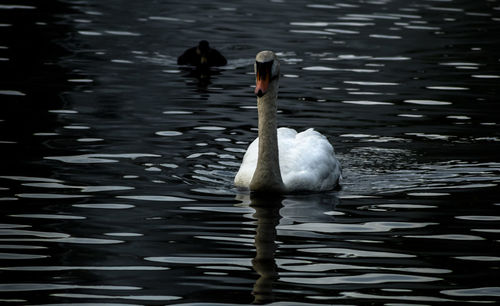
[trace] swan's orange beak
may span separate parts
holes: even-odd
[[[269,86],[269,83],[270,79],[268,74],[265,75],[261,77],[257,76],[256,83],[256,87],[254,92],[258,97],[262,97],[267,91]]]
[[[254,93],[259,97],[261,97],[266,94],[267,91],[271,80],[271,78],[272,62],[267,62],[263,63],[259,62],[256,62],[256,87]]]

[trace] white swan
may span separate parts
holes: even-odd
[[[312,129],[299,133],[292,129],[286,128],[277,128],[276,114],[277,110],[277,98],[280,61],[272,51],[263,51],[257,54],[255,63],[256,83],[255,93],[257,97],[258,111],[258,137],[248,147],[239,170],[234,179],[235,186],[241,189],[249,189],[253,192],[288,193],[300,191],[323,191],[330,190],[337,186],[341,177],[340,163],[335,156],[334,149],[326,137]]]

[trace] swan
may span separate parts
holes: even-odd
[[[255,93],[257,97],[258,115],[258,137],[249,146],[234,180],[235,186],[240,189],[248,189],[252,192],[277,193],[290,193],[302,191],[308,191],[315,192],[331,190],[337,186],[341,178],[341,171],[340,164],[335,155],[334,149],[326,137],[311,128],[299,133],[292,129],[284,127],[277,129],[277,99],[280,63],[276,55],[271,51],[262,51],[257,54],[255,64],[256,84]]]
[[[210,47],[208,41],[203,40],[199,42],[198,46],[187,49],[182,55],[178,57],[177,62],[178,65],[190,65],[200,67],[223,66],[227,64],[226,58],[217,50]]]

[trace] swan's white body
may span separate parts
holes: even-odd
[[[254,192],[277,193],[287,193],[301,191],[323,191],[330,190],[337,186],[341,177],[340,165],[335,156],[334,149],[325,136],[311,129],[298,133],[294,129],[284,128],[277,129],[277,98],[279,74],[279,61],[272,51],[262,51],[257,55],[255,67],[256,73],[256,87],[255,92],[257,96],[259,137],[250,144],[244,156],[242,163],[234,181],[238,188],[249,189]]]
[[[338,185],[341,175],[341,171],[339,162],[335,156],[334,149],[326,137],[311,128],[305,131],[298,133],[293,129],[283,127],[278,129],[278,139],[279,161],[280,170],[284,186],[286,192],[307,191],[324,191],[333,189]],[[259,138],[256,138],[249,146],[245,154],[239,170],[235,178],[235,185],[240,188],[248,189],[257,166],[258,156],[258,146]]]

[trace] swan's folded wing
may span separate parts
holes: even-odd
[[[303,190],[312,191],[321,191],[333,189],[336,185],[340,176],[340,166],[338,161],[335,156],[334,150],[332,146],[325,136],[311,129],[298,133],[293,130],[287,129],[283,130],[279,128],[278,133],[279,137],[280,165],[283,181],[288,191],[299,191]]]
[[[236,187],[241,188],[249,188],[250,183],[251,181],[257,165],[258,153],[258,138],[256,138],[249,146],[244,156],[239,170],[235,177],[234,182]]]

